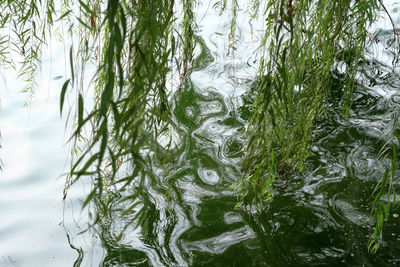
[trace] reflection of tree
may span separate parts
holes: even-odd
[[[99,211],[94,222],[102,222],[109,214],[107,203],[110,195],[120,192],[119,203],[123,203],[121,215],[129,218],[128,223],[135,222],[145,232],[151,232],[148,217],[156,209],[150,188],[155,186],[167,198],[178,191],[174,185],[175,179],[161,184],[159,176],[168,177],[168,173],[160,171],[160,166],[172,165],[179,157],[171,146],[173,141],[172,130],[176,125],[170,106],[178,104],[171,99],[171,89],[182,91],[192,66],[196,41],[194,16],[195,0],[185,0],[178,4],[173,0],[152,1],[146,0],[126,1],[110,0],[106,2],[65,0],[58,8],[52,0],[38,2],[21,0],[1,2],[0,27],[3,34],[0,38],[0,58],[3,65],[18,68],[19,73],[28,84],[26,90],[32,93],[36,74],[40,67],[42,48],[58,26],[69,26],[68,31],[78,42],[75,54],[72,45],[70,51],[70,78],[66,80],[61,90],[60,107],[62,112],[67,93],[72,87],[76,92],[76,123],[74,127],[73,140],[77,159],[73,158],[64,193],[66,197],[68,187],[76,181],[85,177],[93,178],[93,188],[83,204],[95,203]],[[293,172],[302,170],[309,153],[316,121],[326,110],[334,80],[339,78],[344,115],[348,115],[357,74],[361,69],[368,38],[368,27],[374,21],[380,6],[375,0],[355,1],[284,1],[272,0],[267,3],[264,10],[260,5],[261,1],[252,1],[252,14],[266,17],[265,37],[261,44],[266,52],[260,63],[260,78],[257,86],[247,134],[246,156],[243,163],[245,175],[236,185],[242,203],[258,206],[273,198],[272,188],[277,177],[288,180]],[[373,217],[377,227],[370,241],[370,250],[375,251],[380,238],[384,219],[388,216],[391,200],[386,204],[380,200],[385,195],[394,195],[392,184],[395,174],[397,155],[394,139],[398,138],[396,113],[393,117],[391,138],[383,150],[382,155],[391,154],[393,168],[387,169],[376,191]],[[94,77],[94,105],[89,104],[84,92],[85,65],[89,63],[97,64],[97,71]],[[232,17],[228,53],[234,49],[236,21],[238,2],[232,4]],[[174,12],[177,5],[183,10],[183,20]],[[220,1],[221,13],[225,11],[227,1]],[[167,83],[174,75],[178,77],[172,87]]]

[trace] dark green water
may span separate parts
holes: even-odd
[[[198,43],[199,50],[191,75],[182,91],[176,92],[173,113],[178,129],[172,133],[175,139],[179,155],[173,163],[163,164],[159,157],[153,157],[156,176],[148,180],[146,187],[151,196],[147,201],[151,207],[148,224],[141,228],[129,223],[133,216],[122,215],[118,210],[119,193],[111,193],[106,202],[110,215],[102,219],[91,242],[104,249],[100,261],[103,266],[394,266],[400,265],[400,219],[397,210],[393,210],[384,228],[383,243],[376,254],[368,254],[367,243],[372,230],[370,214],[373,190],[381,177],[388,161],[378,157],[394,110],[398,108],[400,96],[400,77],[397,70],[385,66],[391,57],[385,53],[384,45],[376,47],[380,53],[369,60],[359,77],[353,105],[348,120],[342,117],[339,92],[332,88],[331,104],[325,116],[321,118],[314,133],[314,145],[304,173],[292,175],[289,180],[276,184],[274,201],[261,212],[245,207],[235,209],[236,197],[231,187],[242,174],[240,168],[244,145],[243,135],[249,118],[252,93],[251,87],[256,78],[257,68],[254,51],[262,34],[261,30],[252,36],[246,23],[238,24],[238,39],[235,55],[226,56],[227,38],[215,32],[227,30],[228,23],[203,6],[203,23],[199,34],[202,41]],[[82,251],[84,259],[93,257],[89,249]],[[383,33],[379,36],[383,43],[391,36]],[[129,225],[118,242],[116,238],[127,224]],[[169,189],[169,200],[164,194]],[[396,180],[395,189],[399,186]]]

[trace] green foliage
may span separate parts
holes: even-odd
[[[398,206],[400,204],[396,200],[396,196],[393,184],[395,180],[398,158],[398,147],[400,143],[400,136],[398,128],[398,111],[394,111],[393,116],[392,133],[390,138],[381,151],[380,156],[385,156],[391,158],[391,168],[386,167],[384,174],[382,178],[377,185],[373,193],[374,197],[371,214],[372,216],[372,221],[375,225],[374,230],[368,242],[368,250],[373,253],[377,251],[382,240],[383,227],[384,223],[388,218],[390,209],[394,206]]]
[[[0,17],[0,63],[5,67],[10,67],[18,70],[18,75],[27,84],[23,91],[33,96],[35,83],[36,74],[40,71],[42,48],[46,43],[50,28],[53,24],[53,16],[55,13],[54,0],[40,1],[12,0],[14,1],[0,1],[0,8],[1,12]]]
[[[182,73],[180,79],[181,87],[192,63],[195,44],[194,0],[183,1],[183,19],[178,29],[174,12],[175,0],[150,1],[146,0],[128,1],[109,0],[105,1],[79,1],[69,0],[61,1],[61,6],[56,9],[52,1],[21,1],[1,1],[0,27],[5,33],[0,40],[0,57],[2,64],[16,68],[20,67],[19,74],[29,83],[26,90],[33,94],[34,78],[40,67],[42,46],[51,35],[53,29],[66,23],[75,47],[71,46],[69,53],[70,76],[62,86],[60,97],[60,115],[69,92],[76,91],[76,109],[74,129],[72,137],[75,153],[73,153],[71,169],[68,175],[64,192],[65,197],[70,186],[77,181],[86,177],[93,180],[92,190],[83,203],[83,207],[92,203],[101,208],[101,203],[108,198],[109,191],[117,187],[122,191],[129,188],[121,202],[128,200],[136,207],[140,203],[145,203],[147,191],[144,184],[154,173],[149,155],[155,151],[166,149],[158,143],[157,138],[168,132],[170,107],[167,79],[172,76],[173,59]],[[94,84],[94,103],[90,103],[86,95],[85,82],[86,65],[89,63],[97,65],[96,72],[92,80]],[[13,51],[21,56],[21,60],[12,61],[10,56]],[[131,209],[139,214],[136,217],[143,221],[146,213]],[[147,205],[139,205],[145,211]]]
[[[178,84],[173,85],[177,91],[181,90],[194,62],[193,57],[196,44],[194,10],[197,0],[181,0],[183,16],[178,27],[174,0],[115,0],[99,1],[63,0],[58,10],[52,0],[42,1],[11,0],[1,2],[0,27],[0,63],[18,69],[19,74],[28,84],[25,90],[33,94],[35,75],[40,69],[42,47],[57,23],[67,23],[70,35],[78,38],[75,51],[72,45],[69,53],[70,75],[61,88],[60,109],[61,115],[69,89],[76,92],[75,122],[73,137],[75,153],[64,191],[65,197],[69,187],[79,179],[91,178],[94,186],[83,202],[83,208],[93,202],[98,210],[94,223],[103,223],[109,215],[108,204],[117,198],[119,204],[128,203],[122,214],[130,217],[129,221],[142,225],[144,232],[152,226],[146,224],[146,211],[154,209],[148,185],[154,182],[155,173],[152,163],[157,153],[165,155],[170,143],[165,146],[159,145],[158,138],[169,133],[169,128],[174,126],[170,113],[172,103],[168,81],[176,68],[180,74]],[[351,105],[356,74],[362,66],[369,25],[373,22],[382,2],[374,0],[354,1],[274,0],[266,1],[264,11],[260,0],[251,0],[249,11],[252,17],[266,16],[265,38],[260,45],[266,50],[260,62],[260,74],[254,90],[255,98],[246,135],[248,142],[243,165],[244,175],[235,186],[240,198],[239,204],[261,206],[272,199],[274,182],[278,179],[289,179],[290,175],[305,168],[316,120],[324,114],[335,72],[341,73],[343,96],[342,102],[343,114],[347,115]],[[389,150],[392,156],[392,169],[387,169],[375,192],[373,207],[373,217],[376,227],[369,244],[370,251],[376,251],[382,232],[383,222],[388,216],[394,194],[392,185],[397,165],[397,148],[399,141],[396,116],[392,138],[396,138]],[[94,104],[84,94],[85,69],[88,62],[96,66],[96,72],[92,80],[94,84]],[[234,0],[231,4],[232,10],[228,54],[234,51],[238,2]],[[219,0],[213,6],[222,14],[228,6],[226,0]],[[165,156],[160,162],[173,161]],[[381,200],[386,194],[387,202]]]
[[[263,44],[267,49],[267,53],[263,58],[260,65],[260,81],[256,89],[256,96],[247,133],[248,141],[247,154],[243,164],[246,175],[236,185],[240,193],[240,199],[245,202],[258,205],[271,200],[273,193],[272,187],[276,178],[287,179],[296,170],[301,171],[309,154],[309,147],[312,140],[312,132],[316,118],[323,115],[332,82],[332,71],[340,67],[344,68],[344,97],[343,110],[347,111],[351,103],[355,75],[361,66],[360,60],[363,56],[367,35],[367,28],[374,20],[374,15],[378,8],[375,1],[352,2],[348,1],[283,1],[269,1],[265,10],[267,27]]]
[[[72,183],[85,176],[95,178],[92,191],[84,202],[84,206],[96,199],[97,203],[107,197],[109,187],[131,188],[125,199],[131,201],[134,195],[134,205],[141,201],[146,190],[143,185],[145,181],[152,173],[151,165],[147,159],[148,155],[147,151],[158,149],[157,137],[166,130],[169,111],[166,80],[170,70],[169,62],[172,58],[172,45],[174,38],[172,29],[174,0],[166,0],[161,2],[140,0],[135,2],[109,0],[101,18],[102,26],[96,34],[101,35],[104,41],[99,49],[102,51],[99,63],[98,74],[95,78],[96,93],[94,107],[87,114],[82,95],[78,97],[78,120],[77,129],[74,134],[77,139],[84,135],[81,131],[88,128],[92,136],[85,138],[87,142],[71,170]],[[143,209],[138,213],[145,214],[147,206],[143,205]],[[84,11],[89,12],[93,8],[83,6]]]
[[[352,103],[353,91],[357,72],[361,70],[368,34],[368,27],[375,19],[380,7],[387,11],[383,4],[374,0],[366,1],[289,1],[276,0],[268,2],[265,10],[267,27],[263,44],[267,49],[267,53],[261,61],[259,81],[255,89],[256,98],[253,105],[252,114],[246,135],[248,140],[247,153],[243,163],[245,175],[235,186],[239,193],[240,203],[261,206],[273,198],[273,186],[276,179],[288,180],[293,172],[303,170],[310,152],[309,148],[313,138],[313,130],[316,119],[323,116],[335,72],[341,74],[343,96],[342,101],[343,116],[347,116]],[[383,223],[387,218],[392,203],[397,201],[389,198],[395,196],[392,185],[397,167],[397,147],[393,146],[390,177],[388,169],[377,187],[373,204],[372,219],[375,224],[375,229],[369,241],[368,247],[371,252],[375,252],[381,239]],[[392,138],[398,138],[395,118]],[[385,194],[388,202],[381,201]],[[258,8],[257,3],[253,5]]]

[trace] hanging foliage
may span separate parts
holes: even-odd
[[[332,85],[333,79],[341,79],[341,83],[343,116],[347,116],[352,100],[357,73],[363,68],[363,60],[368,38],[368,29],[375,20],[379,10],[384,6],[376,0],[364,1],[348,1],[274,0],[268,2],[265,10],[267,27],[263,44],[267,51],[261,60],[259,81],[255,91],[256,95],[252,110],[252,115],[246,134],[248,142],[243,167],[245,174],[235,186],[239,193],[240,204],[247,204],[261,206],[272,199],[274,182],[278,179],[289,180],[291,173],[304,170],[306,161],[310,153],[310,146],[313,140],[313,131],[317,118],[330,116],[325,113]],[[376,225],[375,231],[370,240],[369,247],[371,251],[376,251],[384,219],[387,218],[391,202],[383,203],[380,199],[383,194],[394,195],[388,182],[388,171],[386,171],[381,184],[379,193],[375,196],[373,218]],[[391,181],[393,181],[396,162],[396,148],[393,148],[392,172]]]
[[[378,8],[376,1],[353,2],[349,1],[278,1],[269,1],[266,8],[267,28],[263,45],[268,49],[260,64],[260,76],[253,108],[253,112],[247,132],[248,141],[247,154],[243,164],[246,175],[237,185],[242,201],[260,204],[272,198],[272,185],[277,177],[287,179],[295,170],[302,171],[309,152],[309,147],[312,140],[312,132],[316,118],[323,116],[333,79],[333,71],[338,68],[345,69],[343,76],[343,110],[349,110],[356,72],[362,67],[361,61],[367,38],[367,29],[374,20],[374,15]]]
[[[190,71],[196,44],[194,11],[196,0],[181,0],[183,18],[177,23],[175,0],[133,0],[82,1],[64,0],[57,9],[53,0],[41,1],[14,0],[0,2],[0,63],[15,68],[28,84],[25,90],[33,94],[35,75],[40,70],[41,50],[53,33],[56,23],[66,23],[72,38],[79,38],[76,47],[71,46],[69,54],[70,76],[61,88],[59,112],[63,112],[68,90],[75,90],[76,96],[74,132],[71,139],[75,149],[64,192],[64,199],[71,184],[86,177],[92,180],[93,187],[82,206],[94,203],[104,212],[98,213],[94,223],[101,221],[108,209],[102,207],[108,204],[111,189],[122,193],[119,202],[130,202],[123,214],[133,214],[131,221],[143,225],[146,218],[146,211],[152,207],[151,196],[146,185],[156,181],[151,156],[158,151],[168,150],[168,145],[161,145],[158,139],[174,126],[170,110],[172,88],[180,92]],[[260,69],[251,116],[246,135],[247,141],[246,156],[243,161],[244,175],[236,184],[241,204],[261,206],[272,199],[274,182],[278,179],[288,180],[293,173],[304,170],[313,138],[313,131],[317,118],[324,117],[334,79],[342,80],[342,109],[345,117],[351,105],[356,76],[362,67],[368,36],[368,29],[381,8],[385,9],[381,1],[373,0],[356,1],[302,0],[269,0],[262,11],[263,2],[252,0],[251,16],[266,16],[266,34],[261,44],[266,51],[260,62]],[[391,201],[384,202],[380,200],[386,193],[389,197],[395,195],[392,186],[397,165],[397,143],[389,141],[392,158],[392,170],[387,169],[376,191],[372,217],[377,226],[370,240],[369,248],[375,252],[381,236],[383,221],[388,215]],[[96,72],[92,80],[94,85],[94,103],[89,103],[84,87],[87,64],[96,65]],[[227,55],[234,53],[236,23],[238,4],[236,0],[232,4],[232,17]],[[168,80],[176,71],[180,72],[177,84],[168,85]],[[400,139],[397,132],[397,116],[394,117],[392,140]],[[227,0],[214,3],[222,14],[227,6]],[[17,60],[10,55],[18,54]]]

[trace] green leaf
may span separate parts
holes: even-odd
[[[91,27],[81,19],[78,17],[76,17],[78,21],[79,21],[81,25],[85,26],[88,30],[91,30]]]
[[[80,129],[83,125],[83,113],[84,107],[83,98],[81,94],[79,94],[78,105],[78,126]]]
[[[69,15],[72,11],[73,10],[68,10],[68,11],[62,14],[56,21],[62,20],[63,18]]]
[[[72,82],[74,82],[74,69],[73,65],[74,67],[73,60],[73,48],[71,44],[70,51],[70,66],[71,72]]]
[[[82,206],[82,209],[86,207],[88,203],[92,200],[96,193],[96,188],[94,188],[85,200]]]
[[[104,154],[107,146],[108,136],[107,129],[107,125],[104,128],[102,135],[100,146],[99,159],[98,167],[100,170],[100,166],[103,160]],[[107,119],[102,122],[105,124],[107,124]]]
[[[83,7],[85,9],[88,14],[86,15],[92,15],[92,11],[90,9],[87,4],[86,5],[83,1],[79,0],[79,2],[82,8]]]
[[[79,179],[79,177],[87,173],[87,171],[95,160],[98,159],[98,153],[96,153],[89,158],[85,164],[79,171],[71,173],[77,175],[76,179],[75,180]],[[74,165],[73,169],[77,167],[77,164]],[[82,160],[85,157],[81,157]]]
[[[60,115],[62,115],[63,106],[65,98],[66,91],[70,82],[70,79],[66,80],[68,81],[65,81],[62,87],[60,98]]]

